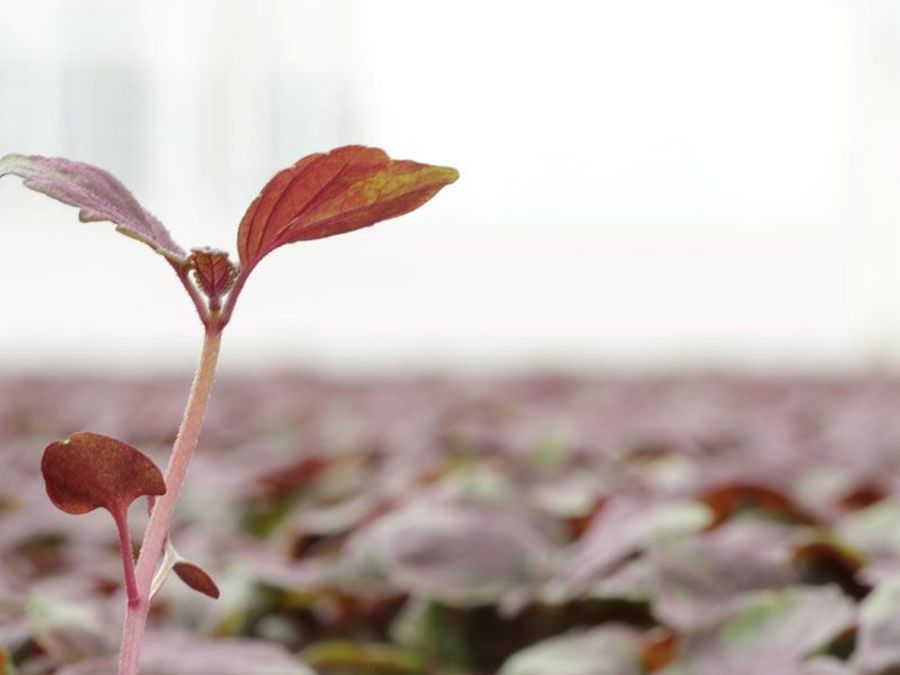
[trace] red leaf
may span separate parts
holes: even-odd
[[[189,262],[193,270],[196,281],[211,302],[217,302],[223,295],[229,291],[235,280],[238,271],[236,267],[229,259],[228,253],[208,248],[192,249]]]
[[[186,585],[195,590],[212,598],[217,599],[220,595],[219,588],[208,572],[199,565],[183,559],[181,559],[173,565],[173,570]]]
[[[307,156],[272,178],[249,208],[239,226],[238,247],[242,267],[247,272],[272,250],[285,244],[335,235],[365,227],[409,212],[424,204],[442,188],[458,179],[457,171],[451,168],[427,165],[405,160],[391,160],[381,149],[358,146],[344,146],[328,153]]]
[[[163,476],[152,461],[134,447],[112,438],[88,432],[79,432],[62,441],[53,442],[45,450],[41,466],[48,496],[59,509],[71,514],[83,514],[100,507],[105,508],[115,515],[124,512],[132,502],[140,496],[165,494],[166,488]]]
[[[9,174],[23,178],[26,187],[43,193],[55,199],[80,209],[78,218],[83,222],[110,221],[116,224],[116,229],[122,233],[145,243],[164,256],[177,263],[183,263],[186,257],[184,251],[176,244],[167,230],[154,216],[144,209],[127,188],[117,179],[106,171],[92,165],[61,158],[49,158],[38,156],[26,156],[13,154],[0,158],[0,177]]]
[[[791,497],[773,488],[759,484],[735,482],[720,485],[710,489],[698,496],[698,500],[707,505],[713,511],[714,519],[709,528],[717,527],[738,513],[749,510],[759,511],[788,520],[804,524],[816,524],[816,518],[793,501]]]
[[[670,629],[663,628],[656,632],[652,632],[645,636],[641,643],[640,656],[641,664],[647,672],[654,673],[669,665],[675,657],[677,649],[678,634]]]

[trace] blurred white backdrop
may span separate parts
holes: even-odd
[[[236,227],[247,205],[272,173],[306,154],[353,142],[380,146],[396,157],[456,166],[462,178],[418,212],[354,234],[282,248],[254,272],[227,333],[224,368],[289,365],[342,369],[407,367],[852,368],[900,362],[900,3],[893,0],[702,0],[423,2],[411,0],[223,1],[3,0],[0,4],[0,151],[68,156],[114,171],[187,247],[207,244],[233,250]],[[177,368],[193,363],[201,335],[189,302],[165,262],[103,223],[79,224],[74,210],[22,188],[19,179],[5,178],[0,190],[0,369]]]

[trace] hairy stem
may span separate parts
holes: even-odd
[[[221,335],[218,326],[212,325],[206,332],[199,364],[194,379],[182,422],[173,447],[165,477],[167,492],[156,499],[144,536],[135,573],[137,589],[136,603],[129,602],[122,639],[119,668],[119,675],[137,675],[141,641],[145,627],[150,604],[150,591],[154,573],[160,561],[176,504],[198,439],[213,383],[219,351]]]

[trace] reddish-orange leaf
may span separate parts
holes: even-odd
[[[186,585],[195,590],[212,598],[217,599],[220,594],[219,588],[208,572],[199,565],[181,558],[179,561],[175,562],[172,569]]]
[[[237,275],[237,268],[229,259],[228,253],[208,248],[192,249],[189,261],[190,266],[193,270],[196,281],[211,302],[215,302],[231,289]]]
[[[105,508],[115,515],[122,514],[134,500],[141,496],[165,494],[166,488],[163,476],[151,460],[134,447],[110,437],[87,432],[79,432],[62,441],[53,442],[45,449],[41,466],[48,496],[57,507],[70,514],[83,514],[100,507]]]
[[[645,670],[651,673],[657,672],[672,662],[677,653],[678,634],[668,629],[662,628],[657,631],[649,633],[642,641],[640,653],[640,659]]]
[[[269,252],[285,244],[335,235],[368,226],[412,211],[431,199],[438,191],[458,178],[458,172],[452,168],[428,165],[406,160],[392,160],[381,149],[358,146],[344,146],[328,153],[307,156],[272,178],[249,208],[239,226],[238,247],[241,265],[247,273]]]
[[[890,491],[883,485],[878,484],[874,482],[867,482],[859,485],[855,488],[842,495],[838,501],[839,506],[849,511],[863,509],[885,499],[890,495]]]

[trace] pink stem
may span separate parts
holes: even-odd
[[[165,478],[167,490],[166,494],[156,499],[144,536],[135,573],[136,579],[137,595],[135,603],[129,602],[122,639],[119,668],[119,675],[137,675],[141,641],[146,624],[150,603],[150,592],[153,576],[163,552],[175,507],[195,448],[212,388],[219,351],[221,335],[217,325],[207,329],[200,360],[179,432],[174,444]]]
[[[123,562],[124,574],[128,601],[128,605],[131,606],[138,603],[139,599],[139,595],[136,582],[134,561],[130,534],[128,525],[127,514],[127,506],[118,508],[112,513],[118,531],[120,548]]]

